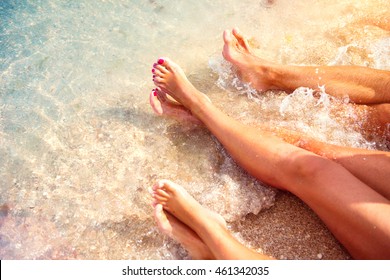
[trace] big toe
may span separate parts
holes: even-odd
[[[154,90],[150,93],[149,100],[150,104],[153,110],[156,114],[161,115],[163,114],[163,109],[160,101],[159,101],[157,92]]]
[[[238,38],[243,38],[243,36],[241,32],[238,27],[234,27],[232,31],[233,35]]]
[[[172,228],[166,215],[161,204],[157,204],[154,209],[154,215],[156,222],[158,226],[161,231],[167,234],[170,234],[172,230]]]
[[[157,64],[164,66],[167,69],[171,71],[177,68],[181,68],[178,65],[169,58],[167,57],[161,57],[157,60]]]
[[[231,35],[232,35],[232,31],[228,29],[226,29],[225,31],[224,29],[223,35],[223,39],[225,44],[230,44],[232,43],[232,39],[233,39]]]

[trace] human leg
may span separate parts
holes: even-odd
[[[388,182],[390,182],[390,173],[387,171],[390,170],[390,153],[388,152],[345,147],[325,143],[297,132],[281,128],[270,127],[262,124],[261,129],[272,133],[289,143],[332,160],[340,164],[350,172],[370,187],[388,199],[390,199],[390,188]],[[177,104],[151,94],[151,103],[153,108],[158,107],[162,107],[166,108],[162,114],[175,118],[180,121],[190,122],[196,124],[203,124],[195,117],[182,105]],[[372,105],[372,107],[378,107],[388,108],[386,104]],[[370,121],[371,127],[375,126],[373,121]],[[374,112],[370,115],[374,116]]]
[[[387,171],[390,170],[390,153],[388,152],[346,147],[325,143],[299,133],[290,130],[262,125],[261,129],[272,133],[289,143],[332,160],[340,164],[363,182],[388,199],[390,199],[390,187],[388,183],[390,180],[390,173]],[[170,116],[182,121],[198,124],[202,123],[197,119],[187,110],[182,105],[172,104],[168,101],[164,100],[160,100],[155,96],[152,100],[153,104],[163,104],[154,106],[163,106],[170,109],[166,109],[163,114],[167,116]],[[171,109],[176,113],[171,113]]]
[[[156,209],[160,209],[161,206],[174,217],[180,220],[182,226],[186,227],[187,231],[193,231],[200,239],[191,244],[183,245],[186,247],[191,246],[195,251],[197,246],[201,247],[204,255],[209,257],[214,256],[218,259],[270,259],[268,256],[255,252],[244,246],[235,239],[228,231],[225,224],[221,221],[222,217],[204,208],[190,195],[180,186],[168,180],[159,180],[153,187],[154,192],[153,196],[155,200]],[[208,252],[205,248],[209,250]]]
[[[302,134],[287,129],[271,127],[264,125],[263,124],[262,129],[272,132],[279,137],[281,137],[284,141],[334,161],[340,164],[360,180],[380,194],[390,200],[390,186],[388,182],[390,182],[390,154],[389,152],[347,147],[330,144],[322,142]]]
[[[365,67],[353,66],[299,66],[281,65],[264,60],[254,55],[248,44],[246,39],[237,28],[232,31],[226,29],[223,36],[224,44],[222,53],[225,59],[234,65],[242,78],[246,82],[250,82],[255,89],[262,91],[270,89],[280,89],[288,91],[292,91],[301,86],[316,88],[320,85],[325,85],[326,89],[328,93],[337,97],[343,97],[348,95],[351,101],[356,103],[363,104],[390,103],[390,71],[379,70]]]
[[[157,68],[158,72],[155,83],[159,89],[171,95],[190,111],[196,117],[213,133],[237,162],[253,176],[275,187],[288,190],[298,196],[314,210],[338,239],[349,251],[355,258],[388,258],[390,250],[390,223],[387,218],[390,214],[390,206],[388,200],[355,177],[341,165],[289,144],[263,130],[244,125],[234,120],[215,107],[204,95],[192,86],[179,66],[166,58]],[[204,241],[204,235],[198,234]]]

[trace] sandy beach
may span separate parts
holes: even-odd
[[[349,255],[310,209],[294,196],[265,186],[241,170],[211,134],[203,127],[190,127],[175,120],[157,116],[149,105],[149,95],[154,85],[152,81],[152,64],[161,56],[169,57],[181,66],[192,83],[207,95],[221,110],[243,123],[254,125],[268,124],[272,127],[286,127],[309,134],[321,141],[352,147],[375,149],[381,145],[362,136],[359,120],[353,106],[343,100],[335,101],[324,91],[321,101],[300,91],[290,95],[283,91],[254,92],[250,85],[241,83],[221,55],[223,30],[237,26],[249,37],[256,53],[262,58],[282,64],[301,65],[359,65],[390,71],[390,33],[375,25],[375,18],[388,8],[388,0],[357,1],[353,0],[292,0],[259,1],[215,0],[181,1],[162,0],[136,1],[117,0],[103,1],[22,0],[0,2],[0,259],[158,260],[188,259],[186,252],[176,243],[159,232],[154,222],[149,189],[157,179],[168,179],[184,186],[200,203],[223,216],[233,234],[245,245],[279,259],[350,259]],[[342,102],[343,111],[336,110]]]
[[[325,259],[332,260],[340,260],[351,259],[351,257],[338,241],[336,240],[316,214],[299,199],[293,195],[283,191],[279,191],[276,196],[274,206],[269,209],[263,211],[257,215],[249,214],[243,221],[232,224],[232,229],[237,232],[245,232],[245,229],[250,225],[255,229],[250,232],[237,236],[242,240],[247,240],[253,249],[270,255],[278,259],[315,260]]]

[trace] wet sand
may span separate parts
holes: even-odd
[[[232,230],[244,244],[282,259],[345,259],[349,257],[316,216],[296,198],[283,192],[274,193],[258,185],[255,180],[237,168],[223,152],[210,134],[201,129],[189,131],[178,123],[155,116],[147,102],[152,85],[150,67],[158,56],[169,56],[181,65],[195,85],[232,116],[245,123],[268,121],[284,124],[309,126],[314,132],[340,144],[353,146],[371,143],[360,143],[361,135],[350,131],[350,126],[342,123],[324,131],[301,120],[314,120],[318,115],[318,106],[305,115],[280,116],[281,93],[271,94],[259,103],[252,102],[237,89],[224,90],[217,86],[218,78],[208,63],[215,54],[220,55],[222,45],[221,32],[236,25],[258,43],[259,54],[270,60],[287,64],[353,64],[390,70],[388,51],[389,33],[376,27],[358,28],[349,25],[370,11],[383,11],[388,5],[386,0],[300,1],[279,0],[270,8],[264,8],[259,1],[214,0],[194,1],[98,1],[92,5],[89,1],[65,2],[58,0],[33,2],[25,0],[18,6],[8,5],[8,1],[2,1],[0,12],[4,23],[0,40],[5,42],[0,65],[0,177],[0,258],[6,259],[184,259],[189,257],[178,245],[158,232],[153,220],[148,189],[157,178],[166,178],[182,184],[199,200],[228,219]],[[297,97],[289,108],[312,107]],[[324,110],[324,123],[334,120]],[[227,69],[222,67],[220,75],[225,76]]]
[[[269,209],[263,211],[257,215],[250,214],[242,221],[231,224],[231,230],[240,233],[237,237],[245,242],[248,242],[250,247],[261,252],[268,254],[278,259],[314,260],[317,259],[340,260],[351,259],[350,255],[334,237],[314,212],[299,199],[290,193],[282,191],[278,191],[276,197],[274,206]],[[250,226],[255,230],[249,232],[244,229]]]

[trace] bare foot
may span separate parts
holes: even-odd
[[[260,91],[264,91],[275,88],[272,83],[270,76],[270,71],[269,71],[274,64],[261,59],[256,56],[249,45],[248,41],[236,27],[232,31],[228,30],[225,30],[223,35],[224,45],[222,53],[224,58],[233,64],[238,75],[243,81],[251,84],[251,86]]]
[[[215,258],[209,249],[195,232],[190,228],[176,218],[172,215],[164,211],[162,204],[158,204],[154,206],[154,216],[157,224],[160,231],[181,244],[188,252],[192,259],[215,259]]]
[[[162,205],[163,209],[171,214],[195,232],[199,229],[199,225],[209,223],[226,228],[226,223],[222,216],[203,207],[182,187],[168,180],[159,180],[153,187],[153,196],[155,205],[159,204]]]
[[[179,103],[173,101],[164,93],[158,90],[154,90],[150,93],[149,100],[150,104],[154,112],[158,115],[164,116],[171,117],[179,121],[184,122],[190,123],[198,125],[203,124],[200,120],[193,116],[191,112]]]
[[[186,108],[191,110],[194,104],[198,104],[201,102],[210,102],[207,96],[196,89],[187,78],[183,70],[175,63],[168,58],[160,58],[157,63],[154,64],[152,70],[153,74],[153,80],[159,91],[163,93],[167,94],[172,97],[178,102]]]

